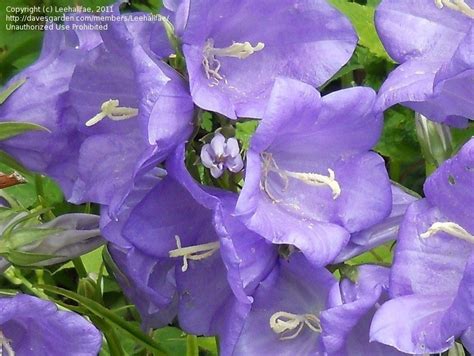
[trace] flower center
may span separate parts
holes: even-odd
[[[455,237],[469,242],[474,244],[474,236],[467,231],[459,225],[453,222],[436,222],[425,232],[420,235],[421,238],[427,238],[439,232],[443,232],[451,235]]]
[[[289,181],[289,177],[296,179],[308,185],[317,186],[326,186],[330,188],[332,192],[333,200],[337,199],[341,193],[341,188],[338,182],[335,178],[335,173],[332,169],[328,168],[328,176],[316,173],[312,173],[296,172],[280,169],[273,158],[271,154],[265,152],[262,156],[264,160],[264,189],[268,195],[267,181],[269,172],[275,172],[282,178],[285,184],[283,190],[287,189]]]
[[[206,43],[203,50],[203,58],[202,62],[207,78],[213,81],[213,86],[219,84],[219,81],[223,80],[227,83],[224,76],[219,72],[221,68],[221,62],[215,57],[229,57],[241,59],[245,59],[256,52],[261,51],[264,47],[264,43],[258,42],[254,47],[248,41],[243,43],[239,42],[233,42],[233,44],[224,48],[214,48],[214,40],[210,38]]]
[[[11,340],[8,340],[4,335],[0,329],[0,356],[3,356],[3,351],[7,352],[6,353],[6,356],[15,356],[15,352],[12,347],[11,344]]]
[[[305,325],[313,331],[320,334],[322,330],[319,318],[313,314],[294,314],[282,311],[274,313],[271,317],[269,321],[271,329],[277,334],[281,335],[279,340],[287,340],[296,338],[301,332],[304,326]]]
[[[467,4],[466,4],[464,0],[434,0],[436,6],[440,9],[444,7],[445,6],[451,9],[462,13],[467,16],[471,18],[474,18],[474,10]]]
[[[129,107],[119,107],[119,100],[115,99],[111,99],[101,104],[101,111],[96,115],[86,122],[85,125],[89,127],[96,124],[105,118],[108,118],[114,121],[119,121],[129,119],[134,117],[138,115],[138,109]]]
[[[186,247],[182,247],[180,239],[178,235],[175,236],[177,248],[169,251],[169,257],[183,257],[183,262],[182,271],[186,272],[188,268],[188,260],[201,260],[211,256],[221,247],[219,241],[212,242],[193,246]]]

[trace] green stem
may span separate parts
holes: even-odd
[[[38,297],[42,299],[49,300],[49,297],[41,290],[33,286],[33,284],[26,279],[17,268],[11,266],[8,270],[3,273],[3,276],[9,281],[13,284],[16,285],[20,284],[24,286],[28,291],[32,293]]]
[[[80,257],[78,257],[74,259],[73,258],[72,262],[80,278],[87,278],[88,276],[87,270],[86,269],[81,258]]]
[[[186,342],[187,347],[186,350],[186,356],[199,356],[199,349],[198,345],[197,336],[193,335],[187,335]]]

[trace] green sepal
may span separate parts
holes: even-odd
[[[49,255],[45,254],[37,254],[33,253],[12,250],[8,251],[0,251],[0,256],[4,257],[11,263],[16,266],[25,267],[29,267],[41,262],[55,258],[60,257],[60,256]]]
[[[19,228],[21,229],[16,229],[11,233],[9,238],[6,241],[0,240],[0,246],[4,245],[8,248],[14,250],[18,249],[24,246],[31,244],[36,243],[54,234],[60,233],[66,230],[57,228],[55,229],[31,228]]]

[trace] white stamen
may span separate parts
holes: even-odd
[[[427,238],[439,232],[443,232],[451,235],[455,237],[469,242],[474,243],[474,236],[467,231],[459,225],[453,222],[434,222],[431,226],[425,233],[420,234],[420,238]]]
[[[444,7],[445,6],[453,10],[458,11],[471,18],[474,18],[474,9],[473,9],[467,4],[466,4],[464,0],[434,0],[436,6],[440,9]]]
[[[221,247],[219,241],[212,242],[204,244],[186,247],[182,247],[180,239],[178,235],[175,236],[177,248],[169,251],[169,257],[183,257],[183,262],[182,271],[186,272],[188,268],[188,259],[193,260],[201,260],[211,256]]]
[[[129,107],[119,107],[119,100],[115,99],[111,99],[101,104],[101,111],[96,115],[84,124],[89,127],[95,125],[106,117],[110,119],[115,121],[119,121],[129,119],[134,117],[138,115],[138,109]]]
[[[223,75],[219,73],[221,66],[221,62],[215,57],[229,57],[241,59],[245,59],[256,52],[260,51],[265,47],[264,43],[258,42],[256,46],[252,46],[249,42],[233,42],[233,44],[224,48],[215,48],[213,39],[208,39],[204,47],[202,64],[204,68],[207,78],[213,80],[213,84],[216,85],[222,80],[226,81]]]
[[[320,319],[313,314],[294,314],[282,311],[274,313],[271,317],[269,321],[271,329],[277,334],[282,334],[290,332],[293,332],[289,335],[285,336],[281,335],[279,340],[287,340],[296,338],[301,332],[304,326],[305,325],[313,331],[320,334],[322,330],[320,322]],[[295,330],[294,332],[291,331]]]
[[[337,199],[341,193],[341,188],[339,184],[335,178],[335,173],[332,169],[328,168],[328,176],[322,175],[323,174],[312,173],[296,172],[284,170],[279,168],[275,161],[270,153],[265,152],[262,156],[264,160],[264,185],[266,192],[268,187],[267,180],[268,172],[272,171],[278,174],[285,182],[285,190],[288,185],[288,177],[294,178],[299,180],[306,184],[311,185],[318,186],[322,186],[326,185],[332,190],[333,200]]]
[[[15,352],[12,347],[11,344],[11,340],[8,340],[0,330],[0,356],[3,356],[3,351],[6,351],[6,356],[15,356]]]

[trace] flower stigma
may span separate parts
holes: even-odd
[[[101,104],[101,111],[96,115],[87,121],[85,124],[88,127],[92,126],[98,123],[105,118],[108,118],[114,121],[119,121],[129,119],[134,117],[138,115],[138,109],[129,107],[119,107],[119,99],[110,99]]]
[[[300,334],[303,329],[304,325],[305,325],[313,331],[320,334],[322,330],[319,318],[313,314],[294,314],[282,311],[274,313],[271,317],[269,321],[271,329],[277,334],[280,334],[280,340],[288,340],[296,338]],[[287,335],[283,335],[285,332]]]
[[[431,225],[428,230],[420,235],[421,238],[427,238],[439,232],[443,232],[453,236],[460,239],[467,241],[474,244],[474,236],[462,227],[454,222],[436,222]]]
[[[300,172],[296,172],[280,169],[273,158],[271,154],[265,152],[262,156],[264,160],[264,165],[263,169],[264,177],[264,190],[268,193],[268,185],[267,180],[269,172],[275,172],[282,178],[285,183],[284,191],[287,189],[289,181],[289,177],[299,180],[306,184],[316,186],[326,186],[330,188],[332,192],[333,200],[337,199],[341,193],[341,188],[338,182],[335,178],[335,173],[332,169],[328,168],[328,175],[324,175],[310,172],[308,173]]]
[[[186,247],[182,247],[180,238],[177,234],[175,236],[177,248],[169,251],[169,257],[183,257],[183,262],[182,271],[186,272],[188,268],[188,260],[202,260],[213,255],[220,247],[219,241],[212,242],[193,246]]]
[[[474,18],[474,9],[473,9],[467,4],[466,4],[464,0],[434,0],[436,6],[440,9],[441,9],[445,6],[453,10],[460,12],[465,15],[471,18]]]
[[[6,352],[6,356],[15,356],[15,353],[11,345],[11,340],[8,340],[4,335],[0,329],[0,356],[4,356],[3,352],[5,351]]]
[[[245,59],[256,52],[260,51],[265,47],[264,43],[258,42],[254,47],[247,41],[243,43],[241,42],[233,42],[233,44],[224,48],[214,48],[214,40],[211,38],[207,40],[203,50],[203,58],[202,62],[207,78],[212,80],[212,86],[218,85],[221,80],[227,83],[225,77],[219,72],[221,68],[221,62],[215,57],[229,57],[241,59]]]

